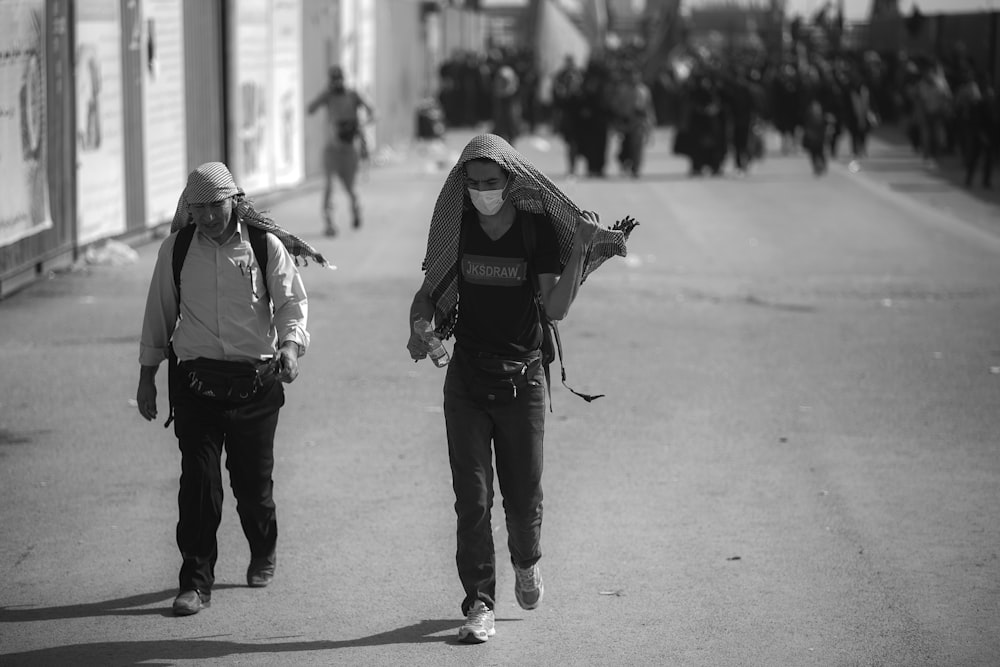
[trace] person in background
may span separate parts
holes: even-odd
[[[641,71],[636,67],[630,67],[622,86],[617,93],[613,109],[621,136],[621,145],[619,153],[619,161],[623,170],[634,178],[638,178],[641,172],[646,145],[656,124],[651,92],[642,80]]]
[[[972,105],[969,117],[969,125],[966,129],[969,137],[965,154],[965,185],[971,188],[977,172],[981,168],[981,185],[988,190],[991,186],[993,164],[1000,146],[1000,103],[993,83],[984,78],[980,86],[980,96]]]
[[[552,84],[553,116],[553,128],[562,138],[566,148],[567,172],[569,176],[574,176],[577,162],[580,156],[580,147],[581,143],[579,110],[582,73],[575,63],[572,55],[566,55],[563,66],[554,76]]]
[[[610,72],[607,66],[597,58],[589,62],[583,74],[579,99],[579,131],[581,152],[585,159],[588,176],[601,178],[605,176],[610,126],[612,118],[611,104],[612,84]]]
[[[522,120],[521,116],[522,104],[520,89],[520,81],[514,69],[507,65],[500,66],[493,79],[493,96],[492,111],[493,133],[501,137],[513,146],[520,132]]]
[[[352,215],[352,226],[356,229],[361,227],[362,215],[360,203],[356,188],[356,179],[360,160],[367,157],[368,149],[361,125],[360,110],[364,109],[369,123],[376,121],[373,107],[357,90],[346,87],[343,70],[340,66],[332,66],[328,74],[328,87],[309,104],[307,110],[310,115],[322,107],[327,111],[327,138],[323,150],[323,160],[325,175],[325,183],[322,199],[322,204],[326,236],[335,236],[339,232],[333,217],[333,177],[338,178],[350,200]]]
[[[825,112],[819,100],[813,100],[808,105],[802,125],[803,129],[802,144],[808,155],[815,175],[819,176],[826,173],[828,165],[828,158],[826,152],[831,131],[832,119]]]

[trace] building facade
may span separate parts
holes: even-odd
[[[115,238],[136,239],[169,222],[189,171],[205,161],[224,160],[248,194],[257,195],[298,186],[321,174],[321,154],[312,148],[324,141],[323,118],[306,116],[305,105],[326,86],[328,68],[337,63],[377,110],[377,123],[366,131],[374,153],[408,144],[415,136],[415,111],[421,100],[436,90],[436,63],[453,44],[482,49],[483,34],[477,11],[424,0],[0,0],[0,129],[0,166],[7,177],[0,186],[0,297],[77,260],[87,246]]]

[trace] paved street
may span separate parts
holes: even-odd
[[[441,404],[442,372],[428,363],[412,364],[405,349],[408,306],[419,281],[427,227],[439,186],[470,132],[449,135],[447,145],[370,169],[362,182],[366,225],[354,232],[338,190],[341,237],[324,239],[315,184],[267,202],[275,219],[327,252],[339,269],[304,268],[313,343],[280,417],[275,478],[280,534],[277,578],[268,589],[248,589],[243,579],[249,555],[228,487],[212,606],[194,617],[170,615],[180,561],[174,541],[180,456],[171,430],[141,420],[134,406],[141,313],[158,242],[139,246],[137,263],[82,267],[30,286],[0,304],[0,665],[675,665],[686,666],[995,665],[1000,663],[1000,204],[997,194],[963,190],[946,169],[928,169],[896,143],[880,141],[856,172],[843,157],[822,180],[812,176],[806,157],[772,154],[747,177],[689,179],[665,132],[658,133],[643,178],[567,179],[559,142],[544,134],[517,146],[584,208],[598,211],[606,224],[629,214],[640,220],[625,258],[612,259],[588,280],[562,329],[570,386],[608,396],[588,405],[556,384],[546,436],[543,606],[527,613],[515,604],[499,493],[494,515],[499,569],[496,637],[481,647],[455,644],[462,595],[454,564],[454,516]],[[165,371],[161,369],[159,408],[166,412]]]

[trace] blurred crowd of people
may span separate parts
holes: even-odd
[[[458,52],[441,64],[439,98],[446,125],[450,127],[468,127],[486,123],[493,131],[514,146],[521,135],[534,133],[539,123],[547,123],[565,140],[568,172],[574,174],[582,161],[587,174],[598,177],[605,175],[608,149],[613,134],[620,136],[618,159],[623,170],[637,177],[640,173],[644,148],[656,122],[651,91],[644,80],[637,53],[626,48],[610,52],[601,58],[592,58],[583,68],[569,55],[553,77],[545,104],[541,99],[541,79],[531,51],[499,48],[484,54]]]
[[[487,121],[496,125],[494,132],[511,142],[524,132],[533,133],[540,119],[539,76],[532,52],[524,49],[496,48],[484,53],[472,51],[457,51],[439,66],[439,100],[447,127],[471,127]]]
[[[486,54],[458,53],[442,65],[440,100],[447,126],[460,127],[486,123],[512,144],[544,121],[565,141],[567,172],[574,175],[582,162],[583,172],[595,178],[606,175],[609,153],[613,152],[622,172],[638,178],[642,170],[644,152],[656,125],[674,125],[672,151],[689,159],[690,175],[721,174],[729,163],[740,174],[765,155],[764,135],[769,127],[780,136],[780,152],[787,154],[803,151],[817,176],[826,172],[828,162],[846,149],[854,161],[866,156],[869,135],[879,124],[893,124],[904,130],[914,150],[931,163],[943,155],[958,155],[965,169],[966,185],[991,186],[992,166],[1000,149],[1000,106],[990,74],[965,54],[959,43],[946,57],[852,50],[826,54],[799,49],[774,58],[761,50],[729,56],[697,50],[679,51],[659,68],[651,68],[640,48],[621,47],[579,64],[570,55],[553,77],[542,104],[539,77],[531,51],[497,49]]]

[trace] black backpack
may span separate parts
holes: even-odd
[[[178,305],[180,301],[180,274],[196,229],[196,225],[188,224],[176,232],[177,236],[173,250],[172,261],[173,278],[178,294]],[[265,294],[270,298],[266,280],[268,263],[266,231],[250,225],[244,224],[244,228],[248,234],[250,244],[264,280]]]
[[[176,232],[175,244],[172,251],[172,274],[178,297],[178,312],[181,298],[180,287],[180,278],[182,268],[196,229],[196,224],[188,224]],[[266,231],[250,225],[243,225],[248,235],[250,244],[264,280],[265,296],[270,300],[266,277],[268,263]],[[177,371],[178,360],[170,343],[168,347],[168,395],[170,404],[169,415],[163,427],[168,427],[173,419],[173,400]]]

